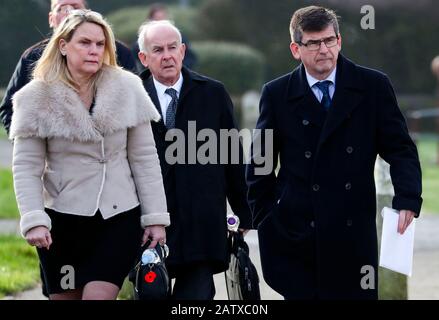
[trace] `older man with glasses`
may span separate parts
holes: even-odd
[[[257,150],[255,142],[251,162],[247,167],[248,199],[253,215],[254,226],[258,228],[261,261],[264,277],[268,284],[287,299],[377,299],[378,268],[374,166],[377,154],[389,163],[395,194],[392,207],[399,212],[399,225],[395,232],[404,233],[414,217],[419,216],[421,205],[421,171],[416,147],[410,137],[389,79],[383,73],[357,65],[340,54],[342,41],[336,14],[331,10],[314,5],[297,10],[292,17],[290,26],[291,40],[290,49],[294,58],[301,61],[301,65],[290,73],[266,84],[263,88],[257,127],[263,133],[255,139],[269,138],[268,131],[272,129],[273,171],[266,175],[258,175],[257,157],[272,149]],[[373,273],[368,275],[370,284],[363,280],[365,267]],[[280,171],[275,173],[278,158],[280,163]]]
[[[3,99],[0,106],[0,118],[8,134],[10,126],[13,111],[12,108],[12,96],[31,80],[32,71],[36,63],[41,56],[50,39],[44,39],[25,50],[17,64],[14,72],[10,80]],[[65,18],[71,10],[80,9],[84,9],[88,6],[85,0],[51,0],[51,9],[48,15],[49,26],[54,30]],[[116,47],[118,64],[125,69],[137,73],[135,62],[130,50],[125,45],[116,40]]]

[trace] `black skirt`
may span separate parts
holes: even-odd
[[[92,281],[103,281],[112,283],[121,288],[124,280],[135,263],[139,253],[143,231],[140,225],[140,206],[105,220],[103,219],[99,210],[93,217],[88,217],[62,213],[49,209],[45,209],[52,221],[51,235],[53,242],[49,250],[43,248],[37,249],[42,270],[43,280],[49,294],[60,293],[73,289],[83,288],[86,284]]]

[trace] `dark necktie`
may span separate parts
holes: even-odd
[[[167,108],[166,113],[166,126],[169,130],[175,127],[175,117],[178,101],[177,92],[174,88],[169,88],[165,90],[166,94],[170,95],[172,99]]]
[[[331,81],[328,80],[324,81],[318,82],[314,85],[322,92],[323,96],[321,101],[321,105],[323,106],[326,111],[330,108],[331,104],[331,98],[329,92],[329,86],[331,83]]]

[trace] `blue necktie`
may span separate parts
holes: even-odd
[[[314,85],[322,92],[323,96],[321,102],[321,104],[327,112],[331,105],[331,98],[329,92],[329,86],[331,83],[331,81],[327,80],[319,82],[318,82]]]
[[[165,90],[166,94],[170,95],[172,99],[167,108],[166,113],[166,126],[169,130],[175,127],[175,117],[178,101],[177,92],[174,88],[169,88]]]

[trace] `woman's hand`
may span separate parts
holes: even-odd
[[[52,240],[50,232],[47,227],[43,226],[38,226],[31,229],[26,233],[25,237],[27,241],[30,245],[35,246],[39,248],[47,248],[48,251],[52,242]]]
[[[162,225],[152,225],[146,227],[143,235],[142,242],[142,246],[146,243],[149,238],[151,239],[151,244],[147,247],[149,248],[153,248],[159,243],[163,246],[166,242],[166,234],[165,227]]]

